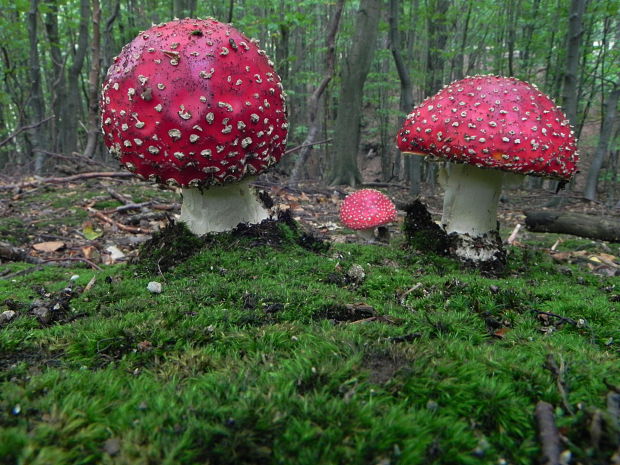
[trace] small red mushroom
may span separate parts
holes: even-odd
[[[347,227],[357,231],[360,236],[369,241],[374,240],[374,229],[383,226],[396,220],[397,212],[393,202],[384,194],[374,189],[362,189],[347,196],[342,203],[339,214],[341,222]]]
[[[454,233],[463,238],[463,244],[454,252],[459,258],[476,263],[492,260],[498,251],[497,236],[496,211],[504,172],[545,177],[569,181],[576,171],[578,156],[575,138],[568,120],[560,108],[534,85],[512,78],[496,76],[473,76],[452,83],[414,108],[407,118],[397,137],[397,143],[400,151],[434,156],[456,163],[448,167],[442,221],[447,233]]]
[[[280,79],[264,51],[258,48],[257,42],[249,39],[231,26],[212,19],[182,19],[155,26],[141,33],[121,50],[108,71],[100,100],[102,128],[106,145],[125,167],[141,178],[182,188],[183,200],[181,218],[195,234],[229,230],[241,222],[258,223],[270,215],[249,188],[249,177],[259,174],[280,161],[285,151],[288,128],[285,98]]]

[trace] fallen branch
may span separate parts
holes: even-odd
[[[576,213],[567,213],[556,211],[526,211],[526,226],[529,230],[537,232],[548,232],[574,235],[613,242],[620,242],[620,220],[610,217],[589,215]]]
[[[103,212],[98,211],[91,207],[87,207],[87,211],[96,217],[107,223],[112,225],[116,227],[121,230],[132,233],[139,234],[150,234],[152,231],[142,228],[138,227],[128,226],[118,222],[102,213]]]
[[[88,172],[65,177],[55,177],[43,178],[33,181],[4,185],[0,185],[0,190],[9,190],[26,188],[49,184],[59,184],[95,178],[130,178],[135,176],[129,172]]]
[[[553,317],[559,319],[564,322],[568,323],[574,326],[578,326],[578,322],[571,318],[560,315],[555,313],[544,311],[533,309],[531,310],[536,313],[538,315],[545,315],[551,317]]]
[[[43,261],[42,263],[63,263],[67,262],[76,261],[82,262],[88,264],[92,268],[98,271],[103,271],[103,269],[89,259],[82,257],[63,257],[56,259],[48,259]]]
[[[288,154],[302,149],[303,148],[307,147],[311,147],[315,145],[319,145],[331,142],[333,138],[329,138],[323,140],[314,142],[306,143],[300,145],[286,150],[284,154]]]
[[[559,431],[555,423],[552,405],[543,401],[539,401],[536,406],[535,412],[539,433],[539,437],[541,444],[543,461],[541,462],[545,465],[559,465],[561,452]]]
[[[25,250],[5,242],[0,242],[0,261],[4,260],[5,261],[17,262],[19,261],[29,263],[38,264],[42,263],[42,260],[36,257],[30,256]]]
[[[0,147],[4,146],[21,133],[28,130],[37,128],[46,122],[54,117],[54,115],[52,115],[36,123],[24,126],[19,128],[10,135],[1,141],[0,142]]]

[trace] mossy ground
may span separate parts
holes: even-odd
[[[452,260],[405,250],[397,243],[389,246],[342,244],[310,250],[299,245],[299,233],[286,227],[278,245],[257,239],[255,233],[212,240],[166,269],[137,264],[104,268],[103,272],[52,267],[0,282],[0,298],[20,316],[0,329],[0,452],[3,463],[44,464],[52,463],[177,464],[209,463],[358,464],[500,463],[527,464],[536,463],[541,452],[533,413],[536,402],[543,399],[556,407],[557,422],[576,463],[607,463],[618,444],[611,433],[594,446],[589,433],[595,412],[605,412],[607,391],[620,385],[618,278],[604,278],[569,265],[561,270],[544,254],[529,248],[511,248],[506,278],[490,279],[458,267]],[[58,296],[70,285],[74,293],[62,318],[43,324],[31,315],[32,301]],[[563,399],[556,375],[548,368],[550,359],[564,368],[562,376],[567,398]],[[348,279],[347,272],[354,265],[362,265],[365,279]],[[162,282],[163,293],[154,295],[147,290],[148,281]],[[97,280],[90,290],[82,291],[93,277]],[[11,272],[28,267],[12,263]]]

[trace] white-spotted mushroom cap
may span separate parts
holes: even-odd
[[[339,215],[341,221],[346,227],[356,230],[361,230],[373,228],[390,223],[396,220],[397,212],[393,203],[385,194],[373,189],[362,189],[347,196],[342,202]]]
[[[124,166],[141,177],[168,184],[197,187],[235,182],[248,175],[259,174],[280,160],[285,150],[288,128],[285,98],[280,79],[266,55],[257,44],[229,25],[210,19],[182,19],[155,26],[141,33],[121,51],[108,71],[101,97],[101,120],[105,143]]]
[[[452,83],[414,108],[407,118],[397,137],[397,143],[400,151],[429,154],[455,162],[471,164],[483,168],[494,168],[517,173],[567,180],[576,172],[578,157],[575,137],[565,114],[552,100],[533,85],[514,78],[494,76],[473,76]]]

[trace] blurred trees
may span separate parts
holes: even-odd
[[[330,144],[314,145],[295,175],[337,183],[361,183],[360,171],[369,164],[376,168],[372,179],[362,181],[413,182],[414,192],[422,179],[433,180],[432,171],[420,160],[400,155],[394,148],[394,137],[406,112],[416,103],[449,82],[469,74],[488,73],[511,75],[534,83],[561,103],[566,104],[579,139],[583,163],[577,189],[582,191],[588,177],[588,198],[597,198],[597,190],[613,190],[620,183],[617,163],[619,125],[616,111],[620,71],[620,0],[345,0],[332,55],[326,53],[338,0],[281,0],[270,2],[255,0],[216,0],[212,2],[147,0],[0,0],[0,173],[21,174],[59,171],[67,157],[93,157],[104,162],[109,160],[98,133],[96,94],[113,56],[140,31],[157,23],[184,16],[212,17],[233,22],[244,34],[261,40],[261,46],[274,60],[289,95],[290,123],[289,147],[302,144],[310,136],[312,141],[331,139]],[[368,3],[374,3],[372,18],[379,26],[364,26],[361,35],[357,12]],[[311,97],[329,72],[325,57],[333,55],[333,72],[317,106]],[[346,84],[353,75],[360,76],[369,67],[359,95],[346,95],[360,84]],[[346,128],[342,120],[353,107],[360,98],[359,119],[350,117]],[[359,52],[373,52],[371,61],[353,60],[356,46]],[[295,151],[281,169],[291,170],[299,153]],[[359,142],[350,137],[359,132]]]

